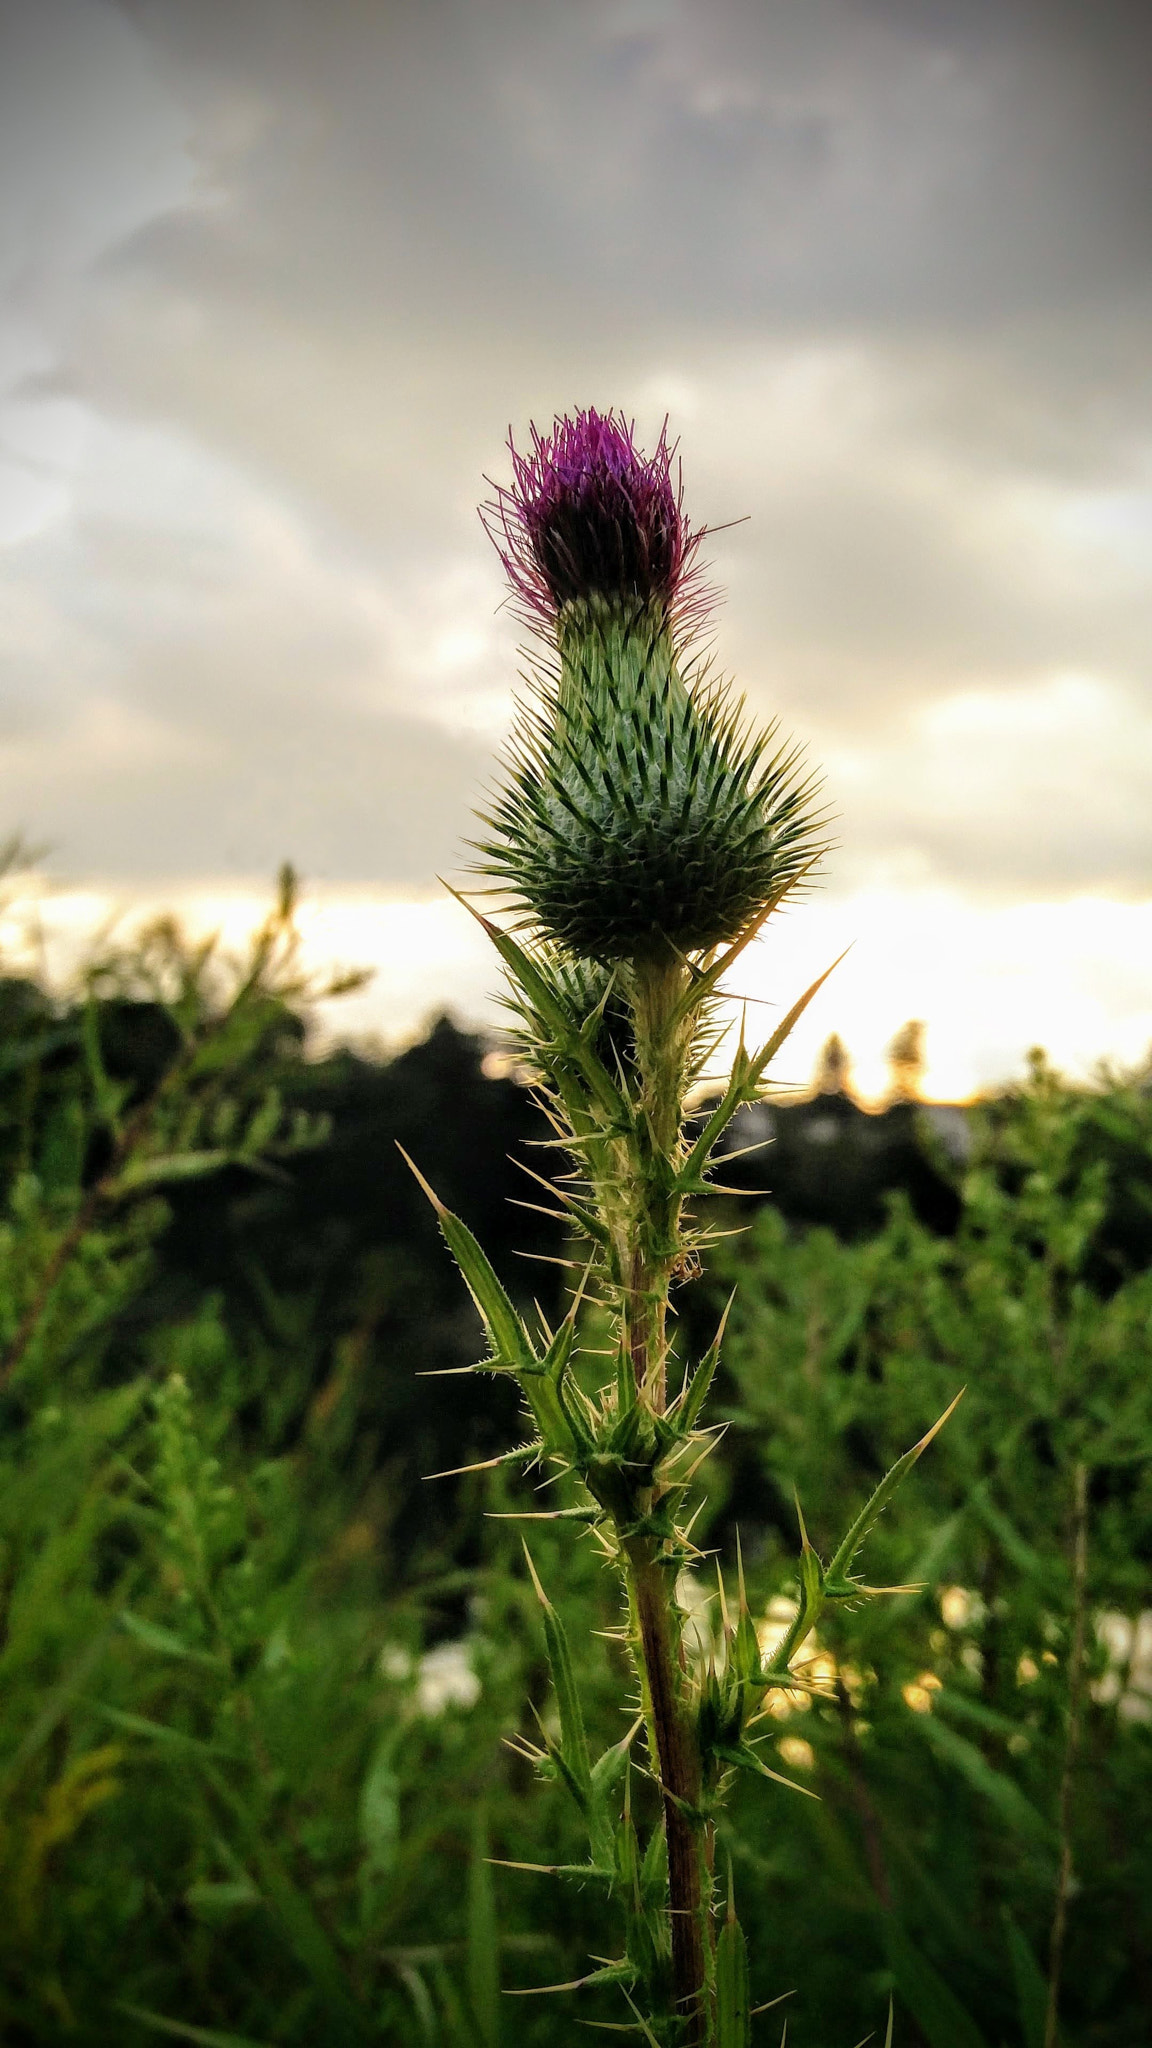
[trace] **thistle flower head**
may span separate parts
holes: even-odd
[[[541,939],[577,958],[607,964],[710,949],[730,941],[810,868],[822,842],[813,784],[796,751],[749,727],[740,704],[697,657],[685,662],[685,644],[707,601],[692,567],[702,533],[688,529],[665,427],[651,457],[637,451],[632,428],[617,413],[589,410],[556,420],[550,437],[531,429],[531,453],[521,455],[510,441],[514,479],[482,511],[524,610],[547,634],[552,648],[513,736],[504,785],[484,819],[493,835],[479,845],[480,870],[514,895]]]
[[[510,487],[494,486],[494,497],[481,509],[485,525],[501,557],[513,589],[531,619],[551,630],[566,606],[594,601],[656,607],[667,620],[682,623],[707,600],[691,567],[704,531],[692,532],[684,516],[679,472],[673,477],[675,445],[668,445],[666,422],[651,456],[636,447],[633,425],[611,408],[605,414],[589,408],[556,418],[549,436],[530,426],[531,450],[522,454],[508,435],[514,480]]]

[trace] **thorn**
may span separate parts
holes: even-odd
[[[396,1147],[432,1206],[439,1219],[449,1212],[398,1140],[394,1140]]]
[[[542,1605],[545,1609],[549,1609],[550,1605],[537,1573],[526,1542],[522,1538],[522,1546],[529,1571],[534,1587]]]
[[[966,1384],[960,1390],[943,1413],[913,1448],[913,1457],[918,1457],[928,1446],[950,1418],[966,1391]]]
[[[778,2005],[796,1994],[794,1989],[786,1993],[780,1994],[775,1998],[755,2008],[750,2013],[748,2017],[752,2018]],[[857,2048],[864,2048],[864,2044],[860,2043]]]
[[[720,1562],[717,1557],[716,1564],[719,1600],[721,1612],[723,1632],[727,1640],[732,1635]]]
[[[516,1452],[511,1455],[504,1453],[486,1461],[445,1470],[422,1476],[425,1481],[495,1469],[505,1463],[515,1462]],[[542,1445],[521,1447],[526,1462],[531,1463],[532,1459],[543,1447]]]

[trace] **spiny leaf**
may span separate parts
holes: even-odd
[[[558,1759],[564,1766],[583,1810],[588,1813],[592,1798],[592,1776],[582,1710],[576,1685],[567,1637],[559,1617],[544,1591],[525,1542],[523,1548],[531,1578],[542,1607],[546,1644],[561,1725],[561,1744]]]
[[[680,1170],[677,1181],[677,1190],[684,1194],[710,1191],[702,1176],[720,1138],[739,1108],[755,1098],[764,1074],[810,1003],[845,956],[847,949],[810,986],[792,1007],[764,1046],[753,1056],[747,1055],[742,1034],[734,1061],[728,1088],[709,1116]]]
[[[751,1748],[742,1743],[738,1745],[719,1744],[714,1746],[713,1753],[718,1759],[735,1767],[769,1779],[805,1796],[819,1801],[820,1794],[767,1767]]]
[[[504,1996],[529,1997],[576,1991],[591,1986],[620,1985],[625,1987],[635,1983],[637,1973],[634,1965],[625,1959],[604,1965],[579,1978],[556,1984],[509,1989],[505,1989]]]
[[[796,872],[751,921],[740,935],[708,967],[697,973],[672,1015],[670,1028],[674,1029],[715,990],[749,944],[757,937],[767,921],[801,880],[817,866],[822,854],[821,850]],[[759,801],[758,792],[753,792],[748,801],[755,811]]]
[[[523,1445],[487,1460],[480,1461],[457,1468],[450,1468],[423,1476],[428,1480],[438,1479],[496,1469],[506,1465],[529,1464],[541,1455],[543,1447],[539,1442]]]
[[[496,1360],[520,1371],[539,1371],[539,1362],[522,1321],[479,1244],[464,1222],[445,1207],[398,1140],[397,1148],[433,1207],[442,1233],[461,1271],[488,1331]]]
[[[601,1108],[613,1119],[627,1124],[630,1120],[627,1104],[594,1052],[572,1028],[571,1022],[533,959],[510,935],[476,910],[463,895],[446,884],[450,892],[480,923],[533,1008],[564,1048],[572,1054]]]
[[[734,1288],[724,1309],[716,1335],[692,1377],[670,1412],[675,1418],[678,1429],[686,1433],[694,1429],[711,1385],[719,1361],[726,1324],[737,1292]]]
[[[965,1391],[962,1387],[945,1411],[917,1443],[897,1461],[882,1481],[850,1529],[830,1563],[825,1579],[826,1591],[833,1597],[841,1597],[859,1591],[846,1578],[852,1561],[864,1540],[908,1472],[952,1415]]]
[[[716,2048],[750,2048],[751,2037],[749,1978],[746,1940],[735,1914],[733,1877],[730,1864],[727,1915],[716,1945]]]

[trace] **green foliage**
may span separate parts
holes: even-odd
[[[171,1285],[181,1201],[284,1200],[282,1174],[315,1173],[333,1141],[295,1120],[298,982],[284,925],[264,966],[186,959],[171,929],[70,1006],[0,983],[0,1119],[9,1372],[0,1407],[0,2033],[16,2047],[142,2048],[151,2040],[555,2048],[585,2018],[660,2043],[673,1990],[666,1820],[650,1763],[631,1609],[602,1557],[604,1501],[580,1487],[580,1464],[631,1515],[636,1484],[668,1484],[661,1544],[676,1545],[681,1497],[709,1393],[729,1427],[707,1461],[708,1497],[682,1552],[676,1630],[708,1769],[700,1800],[736,1882],[716,1911],[715,2034],[724,2047],[778,2040],[781,2014],[755,2011],[789,1992],[789,2041],[820,2048],[876,2030],[891,1990],[900,2035],[941,2048],[1040,2048],[1047,2036],[1054,1909],[1069,1852],[1059,2020],[1064,2048],[1134,2048],[1146,2033],[1149,1867],[1150,1687],[1133,1625],[1149,1604],[1152,1278],[1140,1239],[1141,1191],[1152,1185],[1152,1106],[1141,1081],[1072,1091],[1046,1070],[981,1112],[954,1236],[933,1236],[899,1201],[880,1235],[853,1243],[796,1231],[766,1207],[715,1258],[709,1285],[674,1297],[703,1332],[697,1363],[670,1378],[668,1436],[628,1411],[628,1361],[610,1356],[611,1444],[595,1389],[611,1321],[594,1271],[577,1314],[542,1325],[463,1223],[452,1241],[489,1325],[488,1388],[516,1379],[572,1470],[551,1479],[529,1531],[536,1590],[513,1519],[540,1435],[461,1489],[458,1541],[392,1540],[394,1451],[364,1425],[374,1399],[355,1320],[319,1349],[310,1304],[277,1279],[248,1320],[214,1280]],[[634,1140],[597,1124],[636,1089],[630,1002],[618,984],[589,1031],[561,1032],[565,1008],[547,981],[531,1000],[555,1003],[556,1084],[586,1109],[593,1161]],[[965,1384],[961,1411],[894,1497],[884,1479]],[[914,1589],[862,1602],[852,1555],[876,1491],[866,1579]],[[128,1018],[153,1034],[150,1070],[118,1056]],[[164,1163],[227,1151],[188,1183]],[[713,1541],[726,1552],[721,1593],[698,1550]],[[420,1339],[393,1322],[404,1376]],[[507,1996],[554,1982],[578,1987],[562,1998]],[[274,1072],[281,1108],[258,1123]],[[415,1382],[421,1400],[466,1381]],[[714,1331],[735,1282],[722,1356]]]
[[[0,2022],[5,2042],[189,2040],[354,2042],[407,2038],[414,2015],[430,2040],[497,2048],[498,1967],[490,1873],[468,1812],[491,1764],[493,1724],[536,1654],[530,1628],[500,1621],[504,1581],[424,1549],[404,1586],[382,1573],[380,1483],[354,1450],[358,1381],[344,1357],[314,1390],[291,1358],[291,1316],[280,1338],[297,1418],[285,1441],[283,1399],[264,1440],[236,1433],[235,1400],[262,1370],[206,1294],[166,1319],[139,1315],[164,1266],[167,1214],[156,1188],[275,1173],[324,1141],[323,1127],[270,1099],[266,1073],[302,994],[287,899],[233,970],[210,947],[187,952],[171,926],[91,973],[82,1011],[29,999],[9,1005],[8,1090],[0,1098],[7,1153],[7,1355],[0,1441]],[[492,1599],[493,1636],[473,1626],[471,1657],[485,1669],[487,1715],[426,1702],[422,1644],[444,1606]],[[108,1039],[127,1014],[162,1023],[154,1072],[135,1084],[109,1078]],[[468,1925],[460,1909],[471,1864]],[[460,1882],[443,1886],[445,1856]]]
[[[1097,1286],[1113,1203],[1097,1136],[1104,1122],[1123,1139],[1122,1159],[1152,1172],[1152,1105],[1140,1085],[1073,1091],[1038,1061],[1027,1086],[976,1113],[977,1149],[960,1181],[961,1220],[954,1237],[934,1237],[898,1200],[880,1237],[848,1246],[819,1231],[799,1238],[767,1207],[721,1262],[720,1284],[740,1280],[726,1349],[733,1456],[761,1606],[781,1602],[780,1633],[798,1596],[790,1556],[797,1494],[815,1543],[829,1545],[862,1471],[880,1471],[961,1380],[967,1387],[960,1418],[873,1530],[870,1553],[884,1576],[923,1583],[882,1606],[828,1608],[807,1671],[812,1691],[784,1695],[771,1725],[778,1756],[807,1744],[819,1810],[788,1805],[767,1831],[749,1808],[733,1853],[762,1876],[749,1936],[780,1964],[810,1938],[812,1890],[822,1872],[822,1924],[839,1928],[804,1999],[817,2033],[872,2013],[861,1989],[886,1971],[931,2045],[1043,2041],[1062,1833],[1067,1836],[1076,1881],[1067,1905],[1061,2038],[1118,2044],[1139,2039],[1150,1890],[1146,1840],[1125,1818],[1149,1794],[1151,1700],[1110,1678],[1098,1616],[1146,1608],[1152,1540],[1152,1272],[1137,1271],[1103,1295]],[[1086,1473],[1085,1584],[1076,1578],[1076,1471]],[[1060,1811],[1072,1718],[1071,1800]],[[1086,1639],[1077,1708],[1077,1615]]]

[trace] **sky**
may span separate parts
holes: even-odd
[[[1036,1040],[1073,1071],[1141,1058],[1152,1039],[1152,131],[1147,119],[1152,10],[1131,0],[164,0],[0,0],[0,825],[44,849],[41,918],[64,957],[89,927],[163,903],[239,935],[287,857],[305,877],[309,951],[377,970],[329,1027],[398,1040],[439,1008],[490,1024],[496,977],[481,936],[436,878],[462,879],[471,818],[508,725],[522,656],[476,503],[507,471],[506,436],[578,404],[619,405],[650,444],[669,415],[692,521],[709,524],[717,654],[760,718],[778,717],[823,768],[838,840],[821,887],[757,944],[738,989],[765,1019],[850,945],[787,1058],[784,1079],[801,1083],[828,1031],[847,1038],[864,1091],[883,1088],[885,1042],[909,1015],[928,1021],[929,1088],[956,1096],[1014,1074]]]

